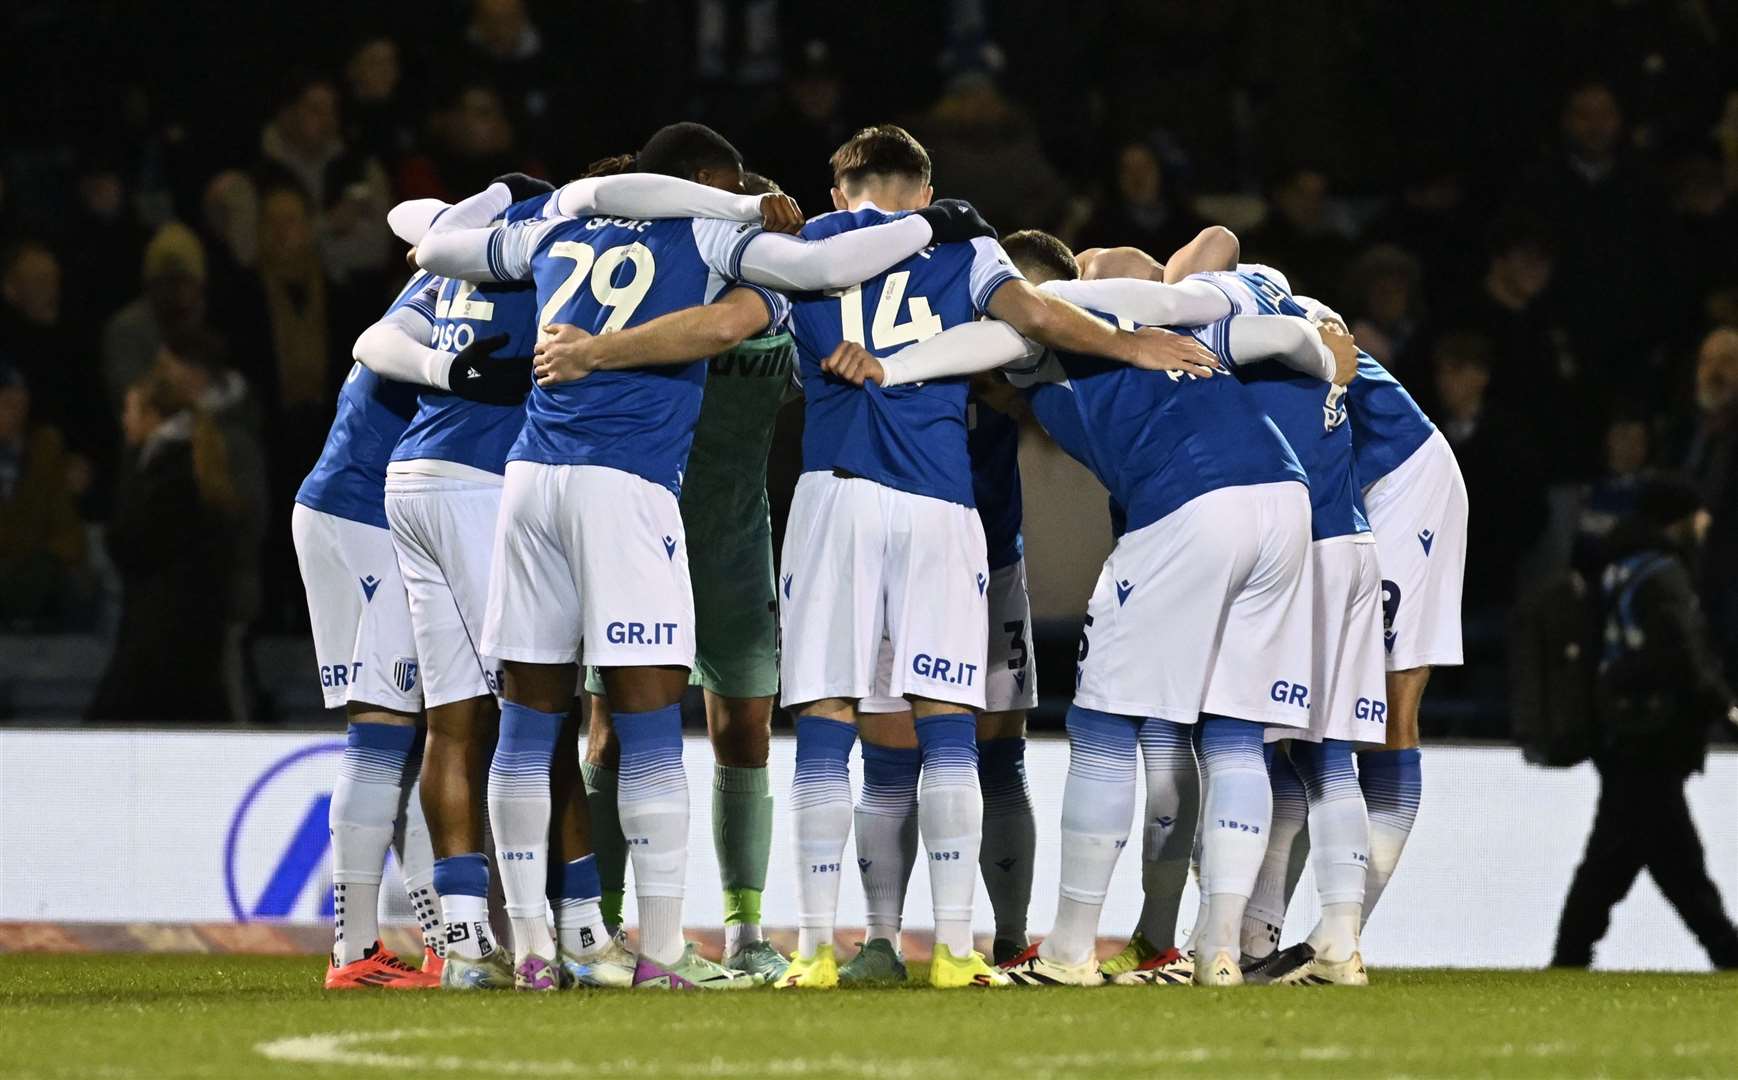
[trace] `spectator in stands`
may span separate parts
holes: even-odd
[[[343,107],[345,138],[349,144],[365,148],[377,155],[390,167],[413,148],[418,119],[411,109],[403,88],[401,52],[396,41],[386,36],[375,36],[363,40],[350,54],[344,70],[345,97]]]
[[[358,277],[371,286],[389,258],[389,233],[384,224],[384,214],[391,204],[388,178],[369,147],[350,148],[343,142],[338,91],[329,80],[316,74],[292,80],[279,108],[261,134],[260,147],[265,172],[289,177],[308,196],[325,271],[336,285],[345,285]]]
[[[1360,346],[1405,380],[1419,375],[1415,355],[1424,333],[1423,271],[1417,259],[1397,246],[1382,243],[1366,251],[1354,264],[1350,273],[1351,329]]]
[[[1620,414],[1607,425],[1604,440],[1605,453],[1603,473],[1580,493],[1572,551],[1572,562],[1587,581],[1596,580],[1606,557],[1608,539],[1617,525],[1631,514],[1651,456],[1651,435],[1644,416]]]
[[[1465,608],[1488,610],[1506,604],[1514,594],[1518,563],[1540,534],[1546,519],[1543,485],[1536,471],[1537,451],[1524,435],[1525,425],[1514,417],[1505,417],[1490,406],[1487,393],[1492,377],[1493,349],[1489,340],[1473,332],[1452,332],[1437,340],[1433,355],[1435,399],[1428,410],[1453,448],[1468,489],[1481,507],[1469,520],[1464,597]]]
[[[1670,334],[1675,327],[1696,328],[1701,323],[1704,297],[1718,290],[1738,285],[1738,262],[1732,255],[1738,248],[1738,183],[1728,188],[1719,163],[1709,151],[1699,150],[1681,157],[1671,168],[1672,254],[1662,269],[1674,284],[1665,329]]]
[[[61,431],[70,449],[101,474],[107,470],[115,442],[115,423],[100,390],[95,388],[89,374],[95,360],[94,344],[84,328],[88,321],[63,311],[61,266],[53,251],[41,244],[25,240],[0,254],[0,350],[23,374],[36,416]]]
[[[1697,485],[1712,522],[1706,542],[1703,569],[1702,593],[1724,668],[1729,673],[1738,672],[1738,329],[1723,326],[1707,334],[1697,355],[1696,402],[1699,414],[1684,466]]]
[[[104,328],[102,350],[102,379],[114,412],[118,416],[127,390],[149,370],[165,338],[198,330],[205,324],[207,271],[205,251],[197,235],[187,226],[174,222],[160,228],[145,250],[142,273],[144,293],[117,311]]]
[[[1245,250],[1252,260],[1274,266],[1283,272],[1300,292],[1325,292],[1342,281],[1352,254],[1352,245],[1335,216],[1329,198],[1328,176],[1312,167],[1300,167],[1281,174],[1269,189],[1270,212],[1259,228],[1253,231]]]
[[[1557,274],[1575,284],[1575,302],[1562,312],[1576,352],[1600,398],[1620,398],[1636,389],[1625,377],[1657,337],[1664,278],[1659,268],[1664,224],[1663,201],[1627,154],[1624,117],[1612,88],[1595,80],[1574,87],[1566,97],[1560,120],[1561,145],[1535,172],[1527,198],[1533,210],[1549,223],[1557,243]]]
[[[971,201],[989,221],[1049,227],[1061,214],[1065,191],[1040,142],[1028,115],[998,89],[990,74],[976,70],[955,77],[944,94],[926,112],[911,121],[911,130],[929,152],[940,191]]]
[[[129,461],[106,537],[107,550],[122,579],[122,608],[113,652],[86,717],[94,721],[222,721],[230,718],[220,673],[229,578],[228,537],[235,501],[221,437],[209,420],[197,417],[162,374],[153,371],[127,390],[122,416]]]
[[[231,715],[243,722],[253,713],[254,692],[247,679],[250,666],[244,662],[245,643],[250,627],[260,618],[263,599],[261,558],[265,526],[270,517],[268,480],[261,443],[261,416],[244,377],[225,364],[222,342],[205,333],[188,333],[166,343],[157,355],[156,370],[168,381],[178,397],[200,412],[221,437],[234,497],[231,534],[232,558],[222,671]]]
[[[253,178],[242,170],[227,169],[211,177],[202,193],[200,230],[208,268],[206,292],[209,324],[232,348],[257,341],[266,320],[264,291],[257,271],[260,221],[260,192]],[[231,352],[231,359],[259,394],[261,384],[272,378],[269,350],[249,346]]]
[[[70,310],[84,313],[92,320],[102,320],[139,293],[139,262],[152,233],[139,222],[118,156],[102,146],[81,151],[73,182],[74,201],[69,214],[57,230],[63,262],[66,300]]]
[[[1476,280],[1483,265],[1484,252],[1467,242],[1468,237],[1478,235],[1489,216],[1471,195],[1467,162],[1453,160],[1450,150],[1440,149],[1411,164],[1413,170],[1389,206],[1366,230],[1367,238],[1392,243],[1419,258],[1428,277],[1433,300],[1446,291],[1459,293]]]
[[[473,83],[457,86],[435,118],[435,145],[429,152],[406,159],[397,177],[400,191],[407,198],[431,197],[454,201],[483,188],[494,177],[511,171],[539,175],[546,171],[538,158],[521,150],[500,93],[485,83]]]
[[[745,147],[753,167],[778,182],[808,214],[818,214],[829,210],[832,176],[825,163],[855,130],[842,111],[843,86],[829,45],[819,40],[805,43],[778,100],[769,113],[760,120]]]
[[[31,422],[29,391],[20,372],[0,360],[0,626],[40,630],[58,629],[83,621],[95,589],[86,565],[85,528],[78,511],[78,500],[89,483],[89,470],[68,454],[61,433],[51,425]]]
[[[1180,192],[1169,181],[1157,149],[1146,139],[1133,139],[1122,144],[1115,155],[1114,187],[1080,231],[1079,247],[1135,246],[1163,261],[1208,224],[1189,209]]]
[[[1651,478],[1637,493],[1635,511],[1615,533],[1601,593],[1606,645],[1599,667],[1593,760],[1600,774],[1600,794],[1594,824],[1562,911],[1552,966],[1589,967],[1594,947],[1608,929],[1611,908],[1628,893],[1644,866],[1719,969],[1738,968],[1738,935],[1707,872],[1702,845],[1685,798],[1686,778],[1704,767],[1710,725],[1738,717],[1738,706],[1710,643],[1693,588],[1691,566],[1710,521],[1696,487],[1682,478]]]
[[[497,88],[512,124],[535,145],[542,146],[550,133],[557,79],[550,60],[544,49],[542,34],[532,21],[524,0],[471,0],[471,18],[465,27],[463,43],[445,67],[478,84]]]
[[[241,356],[251,353],[264,357],[253,384],[265,411],[272,520],[268,521],[265,574],[267,613],[274,621],[293,620],[302,608],[288,519],[298,485],[319,454],[331,420],[335,394],[348,360],[348,353],[335,339],[335,321],[329,312],[327,288],[316,249],[312,217],[304,194],[288,186],[267,190],[261,198],[258,279],[265,316],[251,334],[237,342]]]
[[[1599,431],[1596,420],[1603,410],[1593,399],[1579,366],[1570,336],[1551,300],[1550,286],[1556,275],[1555,246],[1541,221],[1521,213],[1504,214],[1491,228],[1487,261],[1474,289],[1469,294],[1449,296],[1443,307],[1462,325],[1486,335],[1496,350],[1497,364],[1491,387],[1491,400],[1513,416],[1525,413],[1541,433],[1540,445],[1554,448],[1546,461],[1547,477],[1553,481],[1590,478],[1597,470]],[[1554,409],[1538,409],[1537,402],[1555,402]]]

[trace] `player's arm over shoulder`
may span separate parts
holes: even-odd
[[[504,224],[495,227],[431,230],[415,250],[418,265],[439,275],[477,282],[531,280],[533,257],[563,232],[577,231],[583,225],[568,219],[547,219]]]
[[[789,305],[780,295],[748,285],[727,289],[712,302],[667,313],[639,325],[594,336],[567,325],[544,326],[545,337],[537,346],[536,375],[544,385],[582,378],[593,371],[685,364],[724,352],[786,317]]]
[[[728,277],[773,288],[794,291],[820,291],[847,287],[872,278],[927,247],[934,235],[928,222],[914,214],[890,222],[842,232],[816,240],[745,229],[727,222],[695,221],[695,236],[703,258],[712,269]]]

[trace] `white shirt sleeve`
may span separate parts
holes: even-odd
[[[407,304],[394,310],[364,331],[354,343],[353,358],[382,377],[448,390],[448,376],[453,354],[431,348],[423,343],[430,338],[433,324],[419,307]]]
[[[952,328],[899,351],[881,362],[885,374],[884,387],[978,373],[1004,367],[1017,368],[1029,364],[1046,350],[1024,337],[1009,324],[995,320],[982,320]]]
[[[429,232],[438,233],[485,227],[503,214],[512,203],[511,191],[505,184],[493,183],[483,190],[458,202],[434,217],[429,226]]]
[[[1025,280],[996,239],[987,237],[979,237],[972,240],[973,256],[969,274],[969,286],[974,309],[980,315],[987,314],[988,303],[998,288],[1012,280]]]
[[[709,266],[726,277],[737,278],[774,288],[796,291],[820,291],[851,286],[872,278],[928,246],[933,234],[927,221],[918,215],[909,215],[890,222],[841,233],[814,242],[726,222],[695,221],[696,240]],[[725,231],[727,244],[712,236],[702,241],[702,230],[719,226]],[[746,228],[751,230],[737,235],[732,231]]]
[[[441,200],[431,198],[410,200],[398,203],[388,213],[388,226],[397,238],[414,247],[420,242],[435,220],[450,208],[449,204]]]
[[[1232,304],[1226,294],[1205,280],[1190,278],[1172,285],[1137,279],[1061,280],[1047,282],[1039,288],[1083,307],[1100,311],[1145,325],[1188,327],[1208,325],[1232,314]]]
[[[565,223],[565,219],[542,219],[487,228],[471,228],[443,231],[437,225],[417,248],[417,261],[420,266],[442,276],[477,282],[531,280],[531,258],[548,233]]]
[[[1333,354],[1322,341],[1316,327],[1304,318],[1284,315],[1248,315],[1231,318],[1225,325],[1223,347],[1213,350],[1228,362],[1240,365],[1273,358],[1293,369],[1315,378],[1330,382],[1337,371]]]
[[[760,196],[739,195],[679,178],[647,173],[629,173],[573,181],[563,186],[549,204],[561,216],[574,217],[591,213],[638,218],[716,218],[734,222],[761,222]]]

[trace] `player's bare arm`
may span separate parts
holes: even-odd
[[[1060,350],[1095,355],[1154,370],[1174,370],[1203,377],[1210,377],[1220,366],[1213,354],[1191,338],[1152,329],[1135,332],[1122,330],[1055,295],[1047,294],[1024,281],[1014,280],[999,288],[989,302],[988,312],[1035,342]]]
[[[1117,278],[1131,278],[1158,282],[1165,280],[1165,266],[1139,248],[1125,247],[1092,249],[1077,256],[1081,279],[1090,280]]]
[[[580,380],[595,371],[692,363],[731,349],[766,329],[769,318],[764,300],[752,289],[731,289],[710,304],[703,304],[662,315],[649,322],[607,334],[590,334],[576,326],[561,325],[545,326],[537,347],[534,371],[539,387]]]
[[[1241,258],[1240,241],[1233,231],[1223,226],[1207,226],[1197,236],[1177,250],[1162,267],[1162,275],[1158,280],[1175,284],[1196,273],[1211,271],[1222,271],[1235,269]]]

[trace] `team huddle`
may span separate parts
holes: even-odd
[[[1212,227],[1162,263],[1129,247],[1076,252],[1042,231],[998,235],[967,203],[933,199],[928,153],[890,124],[862,129],[832,156],[834,212],[809,219],[711,128],[682,122],[559,189],[516,173],[457,203],[403,202],[388,217],[418,270],[382,318],[361,334],[325,450],[298,494],[293,523],[327,707],[346,707],[349,734],[331,810],[335,931],[327,988],[832,988],[903,980],[901,912],[920,845],[927,854],[935,935],[932,986],[1365,984],[1359,934],[1399,860],[1420,800],[1417,709],[1431,666],[1458,663],[1467,499],[1449,444],[1331,308],[1241,257],[1234,235]],[[1027,930],[1036,833],[1024,762],[1026,712],[1035,706],[1015,400],[1109,491],[1116,542],[1087,605],[1072,698],[1056,924],[1035,944]],[[703,956],[682,931],[690,808],[679,704],[691,681],[702,686],[714,763],[712,817],[727,923],[722,963]],[[800,938],[787,959],[760,927],[773,827],[767,760],[774,698],[797,720],[793,821]],[[1136,812],[1137,770],[1145,768],[1141,918],[1122,952],[1096,960],[1101,908]],[[776,412],[792,396],[804,400],[802,463],[775,576],[765,476]],[[381,946],[376,918],[384,857],[395,836],[426,947],[418,969]],[[869,925],[856,957],[835,956],[837,900],[853,830]],[[1305,828],[1322,917],[1305,942],[1277,948]],[[993,957],[973,950],[973,900],[980,872],[995,913]],[[1188,941],[1177,942],[1178,906],[1192,872],[1202,900]],[[620,928],[629,863],[639,920],[634,952]],[[497,941],[489,910],[497,888],[513,940]],[[863,787],[854,800],[848,762],[861,741]]]

